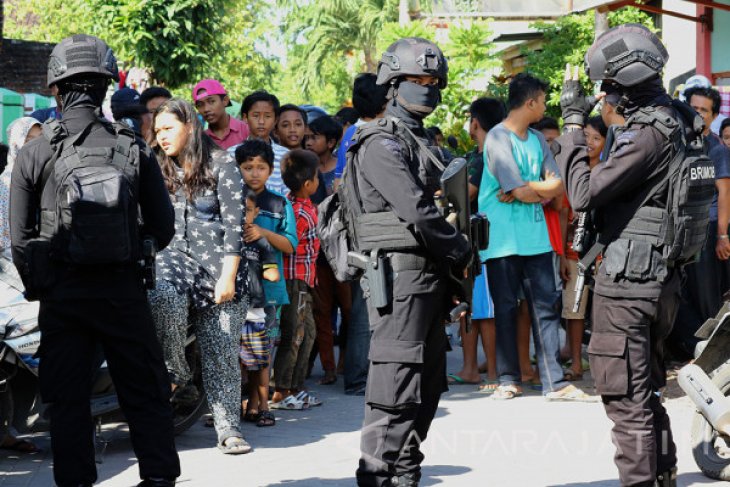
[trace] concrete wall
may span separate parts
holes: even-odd
[[[684,81],[677,79],[688,73],[692,74],[696,66],[696,23],[691,21],[674,17],[667,15],[663,15],[661,20],[662,24],[662,39],[669,51],[669,60],[665,69],[664,80],[668,89]],[[664,9],[689,15],[696,16],[696,4],[682,0],[664,0],[662,5]]]

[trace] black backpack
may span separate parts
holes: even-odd
[[[42,202],[54,202],[54,206],[42,207],[40,221],[40,236],[50,242],[50,258],[80,265],[114,264],[131,263],[139,257],[139,216],[138,203],[140,155],[133,131],[123,124],[112,124],[116,137],[116,147],[89,148],[83,146],[83,141],[89,134],[94,124],[90,124],[80,133],[70,137],[57,119],[44,123],[43,134],[50,144],[55,156],[44,167],[42,182],[43,191]],[[46,185],[50,178],[54,178],[55,185]],[[47,194],[55,188],[55,195]]]
[[[356,240],[354,223],[358,215],[362,213],[357,187],[356,178],[351,173],[354,169],[355,159],[362,141],[358,136],[359,129],[354,136],[353,146],[349,146],[346,156],[346,163],[340,184],[335,192],[318,205],[318,217],[317,230],[320,241],[320,247],[332,269],[336,279],[341,282],[358,280],[364,271],[348,263],[348,252],[359,250]]]

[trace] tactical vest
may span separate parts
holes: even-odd
[[[329,262],[337,279],[343,281],[358,279],[360,270],[348,264],[347,257],[349,251],[368,253],[375,251],[391,252],[396,251],[411,251],[422,248],[411,229],[392,211],[364,213],[356,172],[362,161],[365,146],[379,136],[386,136],[398,141],[407,159],[409,168],[414,177],[418,179],[428,191],[434,193],[440,188],[440,177],[444,167],[435,155],[406,127],[395,118],[382,118],[370,122],[358,128],[346,155],[346,164],[341,183],[336,192],[319,205],[318,231],[322,250]]]
[[[427,146],[420,141],[407,127],[396,118],[389,117],[375,120],[358,128],[346,156],[347,162],[342,181],[343,194],[347,200],[346,206],[351,215],[349,229],[353,238],[355,248],[361,252],[368,252],[376,249],[386,251],[398,251],[418,249],[420,245],[407,225],[403,222],[391,211],[364,214],[356,174],[359,165],[367,162],[362,159],[365,146],[373,141],[376,135],[384,135],[399,142],[408,162],[408,166],[413,176],[421,182],[427,192],[433,194],[440,189],[440,177],[445,167]]]
[[[636,125],[646,125],[654,127],[672,147],[671,158],[666,171],[655,178],[653,190],[649,191],[642,205],[623,229],[615,242],[611,243],[612,251],[626,254],[624,274],[627,278],[646,279],[662,279],[668,268],[679,266],[692,262],[703,248],[706,240],[709,221],[709,211],[714,192],[714,165],[709,158],[701,133],[702,127],[686,104],[673,102],[676,117],[655,107],[641,108],[630,117],[622,130],[627,130]],[[644,261],[651,258],[651,247],[662,249],[663,262],[656,267]],[[652,202],[662,191],[666,191],[666,203],[663,208]],[[687,127],[685,120],[692,120],[692,127]],[[627,248],[622,250],[615,247],[623,245]]]

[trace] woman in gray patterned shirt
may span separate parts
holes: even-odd
[[[218,438],[218,447],[226,454],[249,453],[253,448],[243,439],[240,429],[240,406],[241,384],[238,360],[240,333],[247,309],[246,261],[241,259],[244,246],[243,231],[245,220],[245,188],[239,169],[231,156],[216,147],[205,133],[192,105],[180,99],[171,99],[159,107],[155,114],[153,127],[158,145],[160,163],[175,210],[175,236],[171,245],[158,255],[157,289],[149,294],[160,340],[175,388],[185,385],[192,378],[183,353],[189,320],[193,326],[201,348],[203,382]]]

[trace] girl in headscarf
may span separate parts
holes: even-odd
[[[14,164],[20,149],[29,141],[41,135],[42,131],[40,122],[32,117],[23,117],[16,120],[9,125],[7,129],[7,133],[9,144],[9,149],[6,167],[0,176],[0,252],[10,248],[9,221],[9,197],[10,179]]]
[[[7,164],[0,177],[0,255],[10,248],[9,222],[8,218],[9,204],[10,176],[19,150],[28,142],[42,133],[41,125],[36,119],[29,117],[23,117],[11,123],[7,129],[9,145]],[[17,438],[11,427],[13,423],[13,410],[9,395],[6,390],[0,394],[0,449],[11,450],[24,453],[33,453],[39,451],[38,447],[31,441]]]

